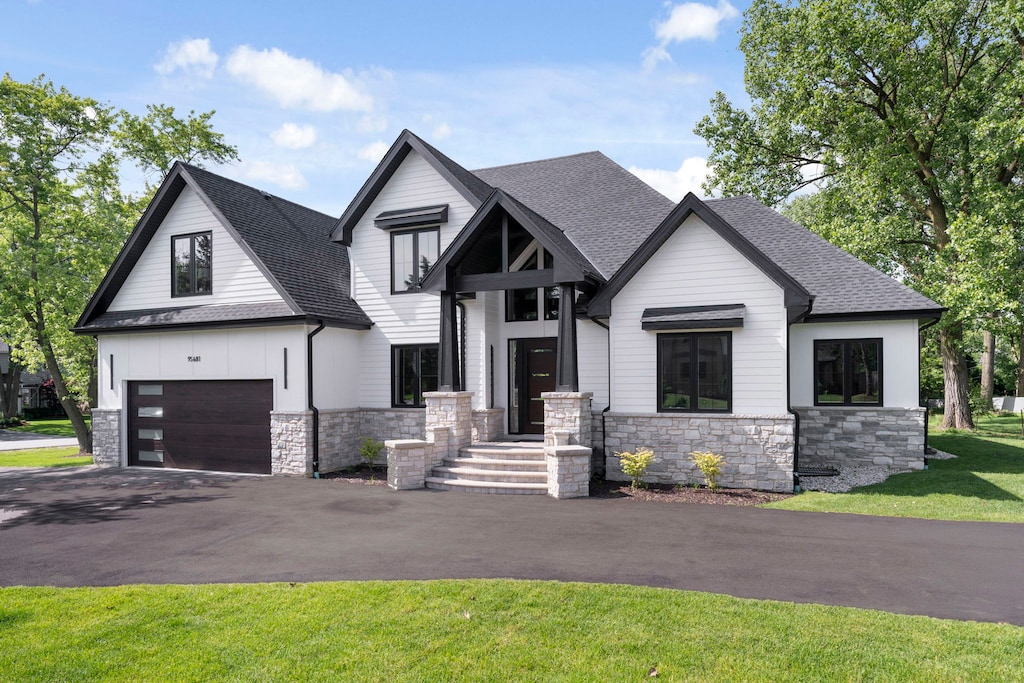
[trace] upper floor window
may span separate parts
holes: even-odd
[[[506,290],[506,321],[536,321],[543,315],[543,320],[557,320],[559,307],[559,289],[556,285],[550,287]],[[534,241],[510,267],[510,271],[537,270],[539,259],[545,269],[551,269],[553,265],[553,256]]]
[[[392,273],[392,293],[398,293],[418,291],[421,280],[439,256],[439,227],[391,233]]]
[[[732,336],[730,332],[658,334],[658,412],[730,412],[732,395],[731,380],[731,342]]]
[[[172,297],[208,294],[212,294],[212,232],[172,236]]]
[[[815,405],[882,405],[881,367],[882,363],[882,339],[855,339],[851,340],[814,340],[815,371]]]

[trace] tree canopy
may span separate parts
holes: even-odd
[[[695,129],[711,146],[709,191],[753,195],[776,206],[806,188],[813,192],[790,200],[789,213],[809,228],[904,281],[949,309],[939,328],[945,385],[945,426],[973,427],[967,401],[967,371],[962,345],[964,325],[996,312],[1020,312],[1024,192],[1019,175],[1024,147],[1024,11],[1020,0],[800,0],[793,2],[754,0],[743,21],[741,48],[746,58],[745,83],[752,104],[746,109],[735,106],[720,92],[712,101],[712,111]]]
[[[31,366],[44,366],[53,379],[55,392],[72,423],[82,451],[91,449],[91,437],[78,405],[86,400],[95,375],[95,345],[92,338],[77,336],[70,331],[130,231],[152,191],[133,196],[121,190],[120,171],[122,162],[136,163],[145,171],[166,171],[174,154],[193,162],[233,160],[238,152],[209,127],[213,111],[179,120],[170,107],[150,106],[148,117],[138,118],[90,98],[76,96],[41,77],[23,84],[5,75],[0,84],[0,336],[13,346],[17,358]]]

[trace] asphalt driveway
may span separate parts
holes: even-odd
[[[1024,623],[1024,525],[948,522],[605,499],[556,500],[538,496],[495,496],[429,491],[394,492],[387,489],[328,480],[252,477],[157,471],[78,468],[71,470],[0,470],[0,585],[110,585],[134,583],[183,583],[500,577],[637,584],[714,592],[744,597],[843,605],[948,618]]]

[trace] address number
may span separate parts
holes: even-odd
[[[187,358],[188,362],[193,363],[197,363],[201,362],[201,356],[197,355],[193,356],[188,356]]]

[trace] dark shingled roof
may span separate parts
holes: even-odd
[[[93,333],[117,331],[140,328],[187,326],[191,327],[207,325],[225,326],[226,323],[249,324],[273,322],[273,319],[295,320],[305,317],[294,313],[285,302],[266,302],[249,304],[193,306],[189,307],[108,312],[97,316],[87,324],[76,329]]]
[[[740,233],[761,252],[796,280],[815,298],[809,320],[820,317],[862,314],[893,314],[911,311],[937,313],[942,308],[930,299],[904,285],[749,196],[704,200],[707,206]]]
[[[563,157],[478,170],[473,172],[487,183],[503,190],[560,229],[592,263],[606,279],[610,278],[673,208],[675,204],[600,152],[589,152]]]

